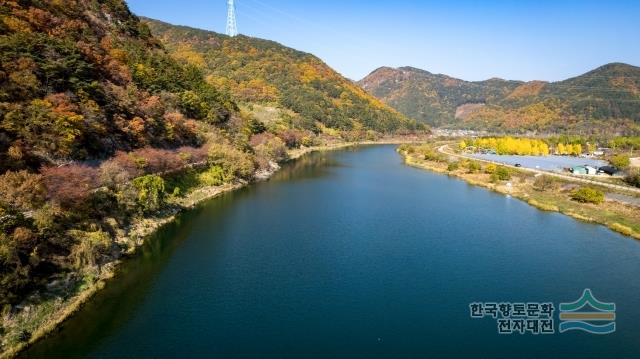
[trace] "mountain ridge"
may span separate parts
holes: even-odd
[[[231,94],[236,101],[273,105],[293,112],[294,126],[306,130],[317,131],[318,124],[342,130],[372,129],[380,132],[411,131],[423,127],[364,91],[359,86],[330,67],[315,55],[290,48],[274,41],[241,35],[232,37],[214,32],[147,18],[140,18],[178,61],[195,65],[204,73],[209,83]]]
[[[510,132],[527,131],[568,131],[572,132],[605,131],[615,128],[624,133],[635,133],[639,131],[640,113],[640,67],[618,62],[604,65],[578,76],[555,82],[506,80],[496,78],[480,81],[468,81],[442,74],[434,74],[428,71],[409,66],[397,67],[380,67],[358,82],[365,90],[408,116],[438,127],[465,128],[499,130]],[[483,104],[470,111],[459,111],[462,106]]]

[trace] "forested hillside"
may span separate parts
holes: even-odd
[[[551,132],[558,131],[578,133],[605,133],[634,134],[640,132],[640,68],[624,64],[615,63],[606,65],[581,76],[563,81],[551,83],[539,81],[524,82],[495,79],[477,82],[469,82],[408,67],[396,69],[380,68],[359,82],[369,92],[408,116],[439,127],[479,129],[512,132],[535,131]]]
[[[176,26],[150,19],[145,19],[153,34],[158,37],[177,59],[183,63],[197,67],[205,73],[208,83],[229,91],[239,102],[253,102],[276,105],[294,111],[293,126],[312,131],[317,131],[317,122],[334,129],[348,130],[364,128],[381,132],[400,131],[410,131],[420,127],[415,123],[368,94],[355,84],[341,76],[315,56],[292,49],[271,41],[241,36],[232,38],[212,32],[181,26]]]
[[[477,83],[464,81],[444,75],[436,74],[410,67],[395,69],[384,67],[375,71],[360,82],[364,89],[393,107],[411,117],[438,127],[447,125],[453,122],[457,108],[466,104],[477,104],[497,100],[506,96],[519,86],[518,82],[495,79]]]
[[[225,123],[236,109],[236,105],[205,81],[197,68],[180,64],[167,54],[143,23],[130,13],[123,1],[4,1],[0,11],[0,93],[0,171],[24,168],[36,169],[43,164],[106,157],[118,151],[147,146],[172,147],[183,145],[197,145],[201,143],[193,119],[213,124]]]
[[[165,209],[172,199],[175,203],[193,187],[201,184],[220,185],[241,177],[249,179],[258,164],[256,155],[243,151],[233,136],[251,127],[252,121],[240,115],[236,104],[226,95],[207,83],[198,68],[175,61],[121,0],[97,1],[35,1],[2,1],[0,8],[0,307],[0,352],[26,341],[69,298],[92,285],[111,268],[114,261],[136,245],[128,239],[128,230],[136,220]]]

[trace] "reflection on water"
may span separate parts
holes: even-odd
[[[127,259],[119,268],[117,278],[109,282],[104,290],[100,292],[78,313],[64,324],[60,331],[42,341],[25,353],[22,357],[63,358],[70,358],[80,353],[89,353],[100,343],[103,338],[108,337],[125,323],[138,310],[155,278],[160,274],[176,249],[187,239],[192,232],[201,226],[204,218],[214,218],[223,216],[230,205],[244,197],[249,196],[259,187],[268,184],[260,183],[221,196],[202,204],[192,211],[178,215],[175,221],[167,225],[150,237],[133,257]],[[341,166],[335,157],[326,152],[314,152],[293,161],[283,164],[281,169],[273,176],[272,181],[301,181],[328,175],[332,167]]]
[[[282,165],[282,169],[275,174],[271,180],[274,181],[280,181],[303,180],[315,178],[329,174],[332,168],[342,166],[330,152],[314,152],[301,157],[295,160],[286,163]],[[345,149],[344,151],[349,151]]]
[[[122,266],[122,274],[58,332],[25,354],[28,358],[215,357],[306,357],[490,357],[571,358],[636,357],[640,349],[640,294],[640,244],[597,225],[582,223],[556,213],[541,212],[523,202],[468,185],[462,181],[404,166],[392,145],[345,151],[316,153],[285,165],[271,181],[256,184],[213,200],[186,214],[151,238],[140,254]],[[600,338],[575,333],[550,336],[498,336],[494,322],[469,319],[470,302],[571,302],[587,288],[591,288],[598,298],[616,303],[618,333]]]

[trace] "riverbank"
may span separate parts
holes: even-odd
[[[69,290],[65,297],[56,296],[25,308],[18,314],[3,313],[4,332],[0,333],[4,336],[14,338],[6,348],[0,354],[1,359],[15,357],[27,348],[55,331],[70,317],[76,313],[102,289],[112,280],[118,280],[118,269],[123,261],[129,257],[134,256],[149,237],[162,227],[174,221],[179,213],[193,208],[206,201],[249,185],[248,182],[241,181],[237,183],[214,187],[203,187],[195,189],[183,197],[173,200],[165,208],[151,216],[138,219],[124,231],[116,236],[115,240],[118,244],[127,249],[121,257],[102,267],[99,277],[92,279],[90,283],[84,283],[78,287]],[[416,143],[419,139],[395,138],[387,138],[379,141],[347,142],[329,144],[324,146],[308,147],[290,150],[288,161],[292,161],[313,152],[338,150],[356,146],[371,145]],[[261,179],[267,179],[277,172],[278,166]]]
[[[607,201],[599,204],[575,202],[571,197],[573,192],[580,186],[567,180],[557,178],[551,179],[545,178],[546,186],[540,184],[543,175],[509,168],[510,180],[496,180],[486,170],[487,165],[483,166],[480,161],[458,160],[452,161],[444,155],[431,157],[415,152],[408,148],[403,148],[398,151],[404,159],[406,165],[462,179],[472,185],[480,186],[501,194],[508,195],[521,200],[543,211],[557,212],[585,222],[600,224],[605,226],[614,231],[636,239],[640,239],[640,210],[633,206],[615,201]]]
[[[242,182],[215,187],[206,187],[197,189],[157,213],[152,217],[144,217],[134,221],[125,233],[120,233],[114,238],[115,242],[127,249],[121,257],[101,268],[99,277],[94,279],[92,283],[85,283],[76,289],[65,299],[57,298],[46,300],[39,304],[30,306],[12,318],[4,318],[3,323],[11,322],[15,323],[2,335],[21,335],[25,332],[30,333],[28,341],[24,341],[8,348],[0,354],[0,359],[13,358],[29,347],[56,330],[70,317],[76,313],[95,295],[106,286],[109,281],[117,278],[119,265],[129,257],[136,255],[138,250],[146,241],[152,235],[160,228],[174,221],[181,212],[191,209],[203,202],[241,188],[249,184]]]

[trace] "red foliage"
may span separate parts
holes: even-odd
[[[161,100],[159,96],[153,95],[145,98],[140,101],[140,108],[143,113],[146,117],[157,118],[161,117],[165,110],[164,105]],[[168,119],[169,114],[167,114],[165,118]]]
[[[258,134],[252,136],[249,142],[251,146],[255,148],[256,147],[269,141],[270,140],[275,137],[273,134],[266,132]]]
[[[41,170],[49,198],[57,202],[62,206],[68,208],[77,206],[83,203],[88,197],[91,191],[97,187],[98,183],[97,177],[98,173],[96,169],[85,165],[69,165],[61,167],[46,167]]]
[[[30,7],[27,12],[27,19],[32,25],[38,29],[46,28],[48,24],[50,26],[53,20],[51,14],[43,10],[34,7]]]
[[[167,127],[171,129],[171,133],[170,137],[174,140],[184,143],[189,143],[192,139],[196,137],[197,132],[197,125],[196,121],[184,118],[183,114],[176,112],[165,114],[164,118],[167,123]]]
[[[197,148],[191,147],[183,147],[176,150],[168,150],[152,148],[145,148],[136,150],[128,153],[122,152],[117,152],[113,158],[103,164],[103,166],[110,165],[115,165],[127,173],[127,178],[134,178],[149,174],[160,174],[178,171],[184,168],[188,165],[205,162],[208,157],[208,147]]]
[[[126,85],[132,81],[132,77],[130,73],[129,68],[122,64],[118,61],[114,59],[107,57],[106,62],[103,66],[105,70],[113,81],[117,84],[122,85]]]
[[[53,106],[53,111],[59,114],[68,116],[72,116],[76,115],[79,111],[77,104],[73,103],[72,99],[68,95],[64,93],[54,94],[48,95],[45,99],[50,102]]]
[[[208,154],[209,150],[208,146],[204,146],[199,148],[189,147],[182,147],[177,150],[178,155],[186,161],[187,163],[192,164],[202,163],[208,160]]]
[[[178,153],[174,151],[151,148],[143,148],[130,153],[129,156],[133,157],[135,162],[139,165],[141,165],[145,173],[150,174],[157,174],[179,170],[186,165],[186,161],[180,157]]]
[[[288,148],[295,148],[299,147],[302,143],[302,139],[305,137],[305,133],[301,131],[291,130],[287,130],[277,134],[284,142]]]
[[[127,153],[122,151],[118,151],[113,158],[106,162],[114,163],[128,173],[128,178],[133,178],[141,176],[144,173],[143,168],[140,164],[136,163],[135,158]]]
[[[124,128],[125,132],[134,138],[135,138],[138,143],[145,144],[146,142],[146,137],[147,133],[146,128],[146,121],[139,117],[135,117],[127,122]]]

